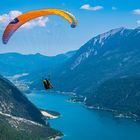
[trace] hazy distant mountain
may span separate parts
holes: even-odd
[[[61,133],[49,127],[43,119],[42,117],[43,117],[38,109],[29,101],[28,100],[14,85],[7,80],[2,77],[0,77],[0,139],[5,140],[15,139],[24,140],[22,139],[31,140],[37,140],[41,139],[44,140],[48,139],[57,135],[61,135]]]
[[[0,74],[5,75],[12,75],[16,74],[29,73],[29,74],[33,72],[33,71],[37,71],[45,69],[49,71],[50,69],[54,69],[63,62],[70,57],[76,52],[74,51],[72,51],[65,54],[61,54],[56,56],[45,56],[38,53],[36,54],[25,55],[16,53],[8,53],[0,54]]]
[[[67,52],[67,53],[54,56],[45,56],[38,53],[39,54],[34,54],[26,55],[15,53],[10,53],[0,54],[0,74],[6,76],[11,81],[22,91],[26,91],[30,88],[32,87],[35,88],[42,88],[42,84],[41,80],[48,77],[48,75],[50,75],[59,67],[68,59],[73,55],[74,55],[76,51],[69,51],[71,52]]]
[[[140,74],[140,29],[138,28],[134,29],[118,28],[119,29],[114,29],[110,31],[97,36],[93,38],[84,45],[69,59],[67,61],[62,67],[62,68],[57,71],[56,79],[54,81],[57,88],[58,89],[64,91],[71,91],[82,94],[92,94],[97,87],[102,83],[107,80],[116,76],[123,75],[131,75]]]

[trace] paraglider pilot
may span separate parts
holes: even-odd
[[[46,90],[54,88],[53,87],[51,83],[50,80],[46,79],[42,81],[44,82],[43,83]]]

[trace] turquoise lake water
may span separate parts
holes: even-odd
[[[52,110],[56,111],[61,113],[61,117],[56,119],[50,120],[51,127],[55,128],[59,130],[65,134],[65,136],[60,140],[140,140],[140,122],[135,122],[131,120],[127,119],[124,119],[114,118],[112,114],[108,112],[100,111],[90,110],[86,108],[81,104],[77,103],[71,103],[67,102],[68,96],[57,94],[48,93],[44,93],[34,92],[36,93],[29,94],[28,97],[36,106],[43,109]]]

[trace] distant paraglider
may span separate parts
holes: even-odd
[[[50,81],[51,80],[46,79],[44,81],[43,79],[43,84],[45,89],[48,90],[48,89],[52,89],[53,87]]]
[[[44,10],[39,10],[33,11],[26,13],[23,14],[19,16],[12,20],[6,28],[3,35],[2,40],[4,44],[7,44],[10,38],[16,30],[24,24],[28,22],[33,19],[43,16],[54,15],[52,14],[60,16],[67,20],[71,25],[72,28],[75,28],[77,24],[76,18],[70,13],[66,11],[57,9],[42,9]]]

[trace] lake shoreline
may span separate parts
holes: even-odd
[[[52,119],[56,119],[60,117],[60,113],[52,111],[45,110],[41,109],[39,109],[41,113],[43,116],[44,117],[48,120]],[[63,132],[62,135],[58,135],[54,137],[49,139],[50,140],[58,140],[64,137],[64,136]],[[55,116],[54,114],[55,112]],[[53,113],[50,113],[51,112]]]
[[[52,111],[41,109],[39,109],[41,113],[45,118],[50,119],[56,119],[60,117],[60,113],[56,112],[57,111]]]
[[[62,138],[64,136],[60,137],[62,136],[57,136],[53,138],[48,139],[51,140],[58,140]]]
[[[120,112],[116,110],[110,109],[105,108],[97,106],[91,106],[85,105],[85,107],[91,110],[98,110],[102,111],[111,112],[113,114],[114,118],[121,118],[119,119],[123,118],[126,119],[130,119],[134,121],[139,121],[140,119],[137,115],[130,112],[129,114],[124,112]]]
[[[100,112],[101,108],[96,108],[96,109],[90,106],[86,106],[84,102],[75,103],[71,102],[71,103],[67,100],[71,97],[69,96],[64,96],[63,94],[59,94],[54,92],[54,95],[52,92],[49,94],[44,94],[44,92],[40,94],[35,93],[28,96],[31,101],[40,109],[42,108],[44,110],[48,113],[47,111],[52,109],[61,112],[61,116],[63,116],[56,119],[48,119],[48,122],[52,128],[56,128],[54,129],[59,130],[63,133],[63,136],[58,134],[59,136],[50,137],[50,140],[64,139],[69,140],[75,140],[79,139],[83,140],[88,139],[97,139],[101,140],[105,138],[106,139],[107,139],[109,135],[109,140],[119,140],[117,139],[123,140],[124,138],[128,140],[132,140],[133,136],[137,136],[138,140],[140,137],[139,131],[140,127],[140,124],[129,119],[119,119],[122,118],[122,115],[115,117],[118,117],[118,119],[114,119],[113,115],[110,114],[113,114],[106,111],[101,111]],[[80,127],[83,126],[85,127]],[[102,136],[101,134],[102,131]]]
[[[51,91],[52,94],[54,94],[54,92],[56,93],[55,94],[65,95],[69,97],[69,100],[68,98],[67,102],[74,103],[80,103],[84,105],[87,109],[95,110],[99,110],[103,111],[112,112],[112,113],[115,119],[116,118],[121,118],[119,119],[123,118],[128,119],[132,119],[134,121],[140,121],[140,117],[135,114],[131,113],[132,112],[127,113],[123,112],[119,112],[119,111],[107,108],[105,108],[98,106],[90,106],[86,104],[86,100],[87,98],[81,95],[78,95],[77,97],[76,93],[72,92],[63,92],[59,91]]]
[[[111,109],[98,106],[93,106],[95,105],[90,106],[86,104],[86,97],[82,96],[78,96],[74,95],[73,97],[73,94],[70,98],[69,100],[68,98],[68,102],[73,103],[80,103],[84,105],[87,109],[94,110],[98,110],[103,111],[112,112],[112,113],[114,117],[114,118],[118,118],[122,119],[120,118],[128,119],[132,119],[134,121],[140,121],[140,117],[137,115],[131,112],[128,113],[124,112],[120,112],[117,110],[115,110]]]
[[[79,103],[84,105],[87,109],[94,110],[99,110],[103,111],[112,112],[112,113],[115,119],[116,118],[121,118],[119,119],[123,118],[128,119],[132,119],[134,121],[140,121],[140,117],[135,114],[134,114],[131,112],[128,113],[124,112],[120,112],[116,110],[111,109],[98,106],[93,106],[95,105],[90,106],[86,104],[86,97],[85,97],[81,95],[78,95],[77,97],[76,93],[72,92],[68,92],[54,91],[50,91],[49,94],[58,94],[67,96],[70,98],[66,101],[72,103]],[[57,116],[52,116],[52,118],[50,116],[50,119],[52,119],[54,118],[55,119],[59,117],[60,115],[59,116],[55,117]],[[45,92],[45,90],[42,91]],[[46,116],[47,118],[47,113]]]

